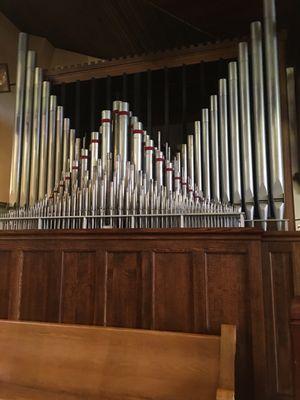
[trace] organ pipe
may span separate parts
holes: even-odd
[[[15,119],[14,131],[12,145],[11,173],[10,178],[10,187],[9,200],[11,206],[19,204],[20,189],[21,167],[22,142],[23,132],[24,99],[25,97],[25,83],[26,69],[27,49],[28,35],[24,32],[19,33],[18,48],[18,55],[16,85],[16,96]]]
[[[264,22],[265,44],[266,68],[267,97],[268,119],[268,130],[269,142],[270,164],[271,192],[273,209],[277,219],[283,219],[284,213],[284,182],[283,159],[281,121],[281,110],[280,97],[279,74],[278,47],[277,41],[275,0],[264,0]]]

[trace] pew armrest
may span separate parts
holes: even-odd
[[[217,391],[216,400],[234,400],[235,396],[235,364],[236,342],[236,327],[232,325],[222,325],[221,328],[220,355],[219,383]]]

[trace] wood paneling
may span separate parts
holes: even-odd
[[[0,318],[8,318],[9,306],[9,292],[10,287],[11,265],[11,251],[0,251]]]
[[[95,261],[95,252],[66,251],[63,252],[62,277],[61,281],[60,316],[60,322],[68,323],[93,324],[96,318],[95,313],[97,308],[96,304],[98,297],[97,295],[96,280],[97,273]]]
[[[20,319],[24,320],[58,322],[59,301],[60,283],[60,264],[59,255],[54,251],[35,251],[23,251],[23,258],[22,279],[21,292],[21,296]]]
[[[272,393],[273,398],[285,399],[293,395],[292,382],[292,371],[291,348],[289,329],[289,316],[291,301],[294,293],[293,286],[293,270],[291,246],[269,244],[265,250],[265,287],[264,289],[266,309],[266,333],[268,337],[269,369],[269,376]]]
[[[184,252],[165,250],[163,251],[155,251],[152,256],[153,263],[152,266],[152,282],[153,286],[152,290],[153,294],[152,312],[153,328],[161,330],[168,330],[190,332],[195,331],[194,318],[195,313],[194,306],[194,298],[198,295],[194,291],[194,276],[193,256],[192,252]]]
[[[112,251],[107,253],[107,305],[106,326],[129,327],[142,327],[142,278],[141,255],[139,252]]]
[[[166,230],[124,230],[37,232],[0,232],[0,269],[1,311],[3,318],[62,322],[189,332],[220,333],[220,323],[237,324],[237,387],[238,399],[266,399],[287,400],[293,397],[291,369],[291,347],[288,322],[290,301],[300,275],[300,234],[283,232],[265,233],[256,230],[240,229],[215,230],[172,229]]]

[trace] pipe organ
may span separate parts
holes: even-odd
[[[103,109],[98,127],[90,133],[89,139],[80,137],[64,109],[51,89],[51,83],[43,78],[43,71],[36,63],[36,54],[27,48],[27,36],[24,32],[19,34],[15,122],[11,170],[10,201],[11,209],[0,217],[1,229],[16,229],[37,228],[46,229],[105,228],[231,227],[253,225],[256,219],[265,230],[270,220],[276,221],[278,229],[284,229],[284,185],[278,59],[274,0],[264,0],[264,26],[258,21],[251,23],[251,43],[241,42],[238,47],[238,59],[228,62],[226,78],[218,79],[218,92],[209,94],[208,107],[198,110],[199,117],[193,124],[193,132],[188,132],[186,141],[178,146],[162,145],[161,134],[146,129],[139,116],[133,113],[128,101],[114,100],[111,109]]]

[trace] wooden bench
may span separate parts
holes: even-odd
[[[221,336],[110,328],[73,325],[0,321],[0,400],[99,400],[149,400],[225,400],[234,399],[235,326],[222,325]]]

